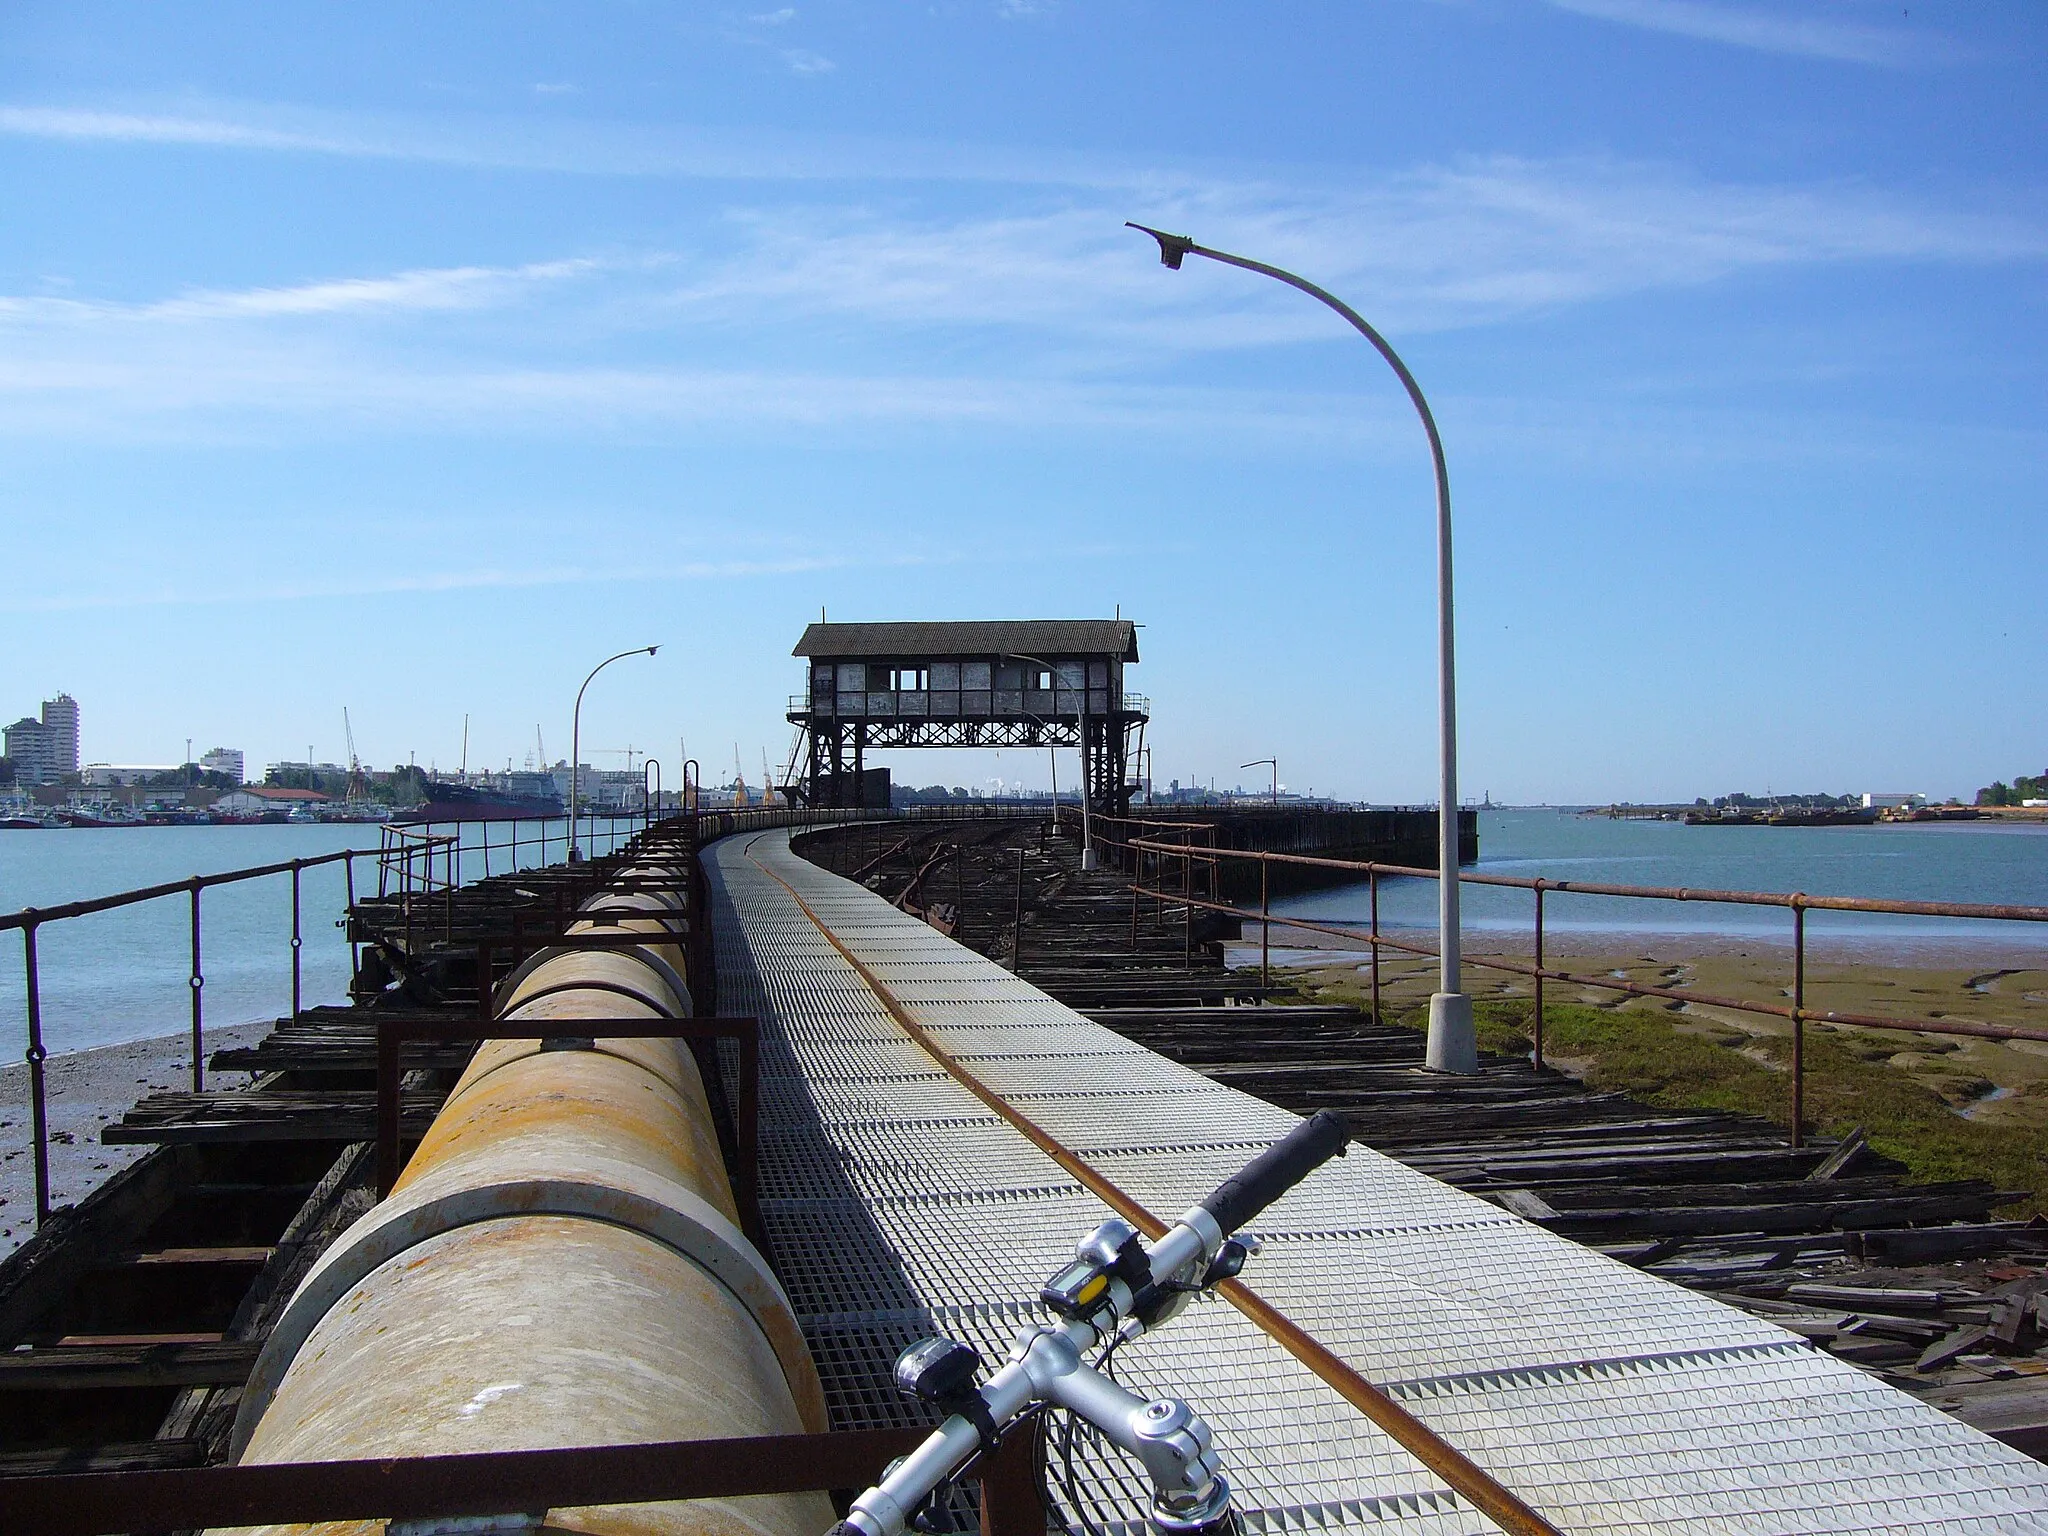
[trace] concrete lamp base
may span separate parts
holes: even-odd
[[[1098,855],[1096,849],[1089,847],[1083,850],[1081,866],[1084,872],[1094,872],[1098,867]]]
[[[1469,1075],[1478,1071],[1472,999],[1468,995],[1438,993],[1431,995],[1425,1064],[1430,1070]]]

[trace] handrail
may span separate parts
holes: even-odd
[[[1457,879],[1463,883],[1588,895],[1767,906],[1995,920],[2048,922],[2048,906],[1937,902],[1681,887],[1648,887],[1522,877],[1461,871]],[[1386,876],[1436,879],[1436,869],[1223,847],[1206,847],[1196,850],[1203,858],[1228,858],[1329,868]],[[1180,845],[1136,839],[1116,845],[1176,855],[1184,851]]]
[[[38,936],[50,924],[158,900],[185,896],[189,913],[190,1076],[193,1092],[204,1090],[204,974],[202,937],[202,895],[208,889],[273,876],[290,875],[290,982],[293,1013],[299,1012],[302,992],[302,877],[304,870],[340,863],[344,866],[348,903],[355,902],[355,859],[369,856],[371,850],[348,848],[327,853],[212,873],[43,908],[29,907],[0,916],[0,931],[18,931],[22,934],[26,1039],[24,1060],[28,1069],[36,1225],[39,1229],[52,1215],[46,1064],[49,1053],[44,1040]]]
[[[352,849],[208,875],[196,875],[152,886],[46,907],[27,907],[0,916],[0,931],[18,930],[184,893],[196,887],[203,889],[343,861],[366,855],[368,850]]]
[[[24,1060],[28,1068],[36,1224],[39,1228],[52,1215],[46,1069],[49,1054],[43,1030],[39,934],[54,923],[159,900],[185,898],[189,911],[190,1079],[193,1092],[204,1090],[205,975],[201,897],[207,889],[271,877],[290,876],[290,996],[294,1017],[301,1008],[303,932],[302,875],[307,870],[337,864],[344,865],[346,908],[357,905],[356,860],[377,859],[380,895],[387,895],[393,874],[398,876],[408,924],[421,897],[440,898],[452,910],[453,894],[461,883],[462,832],[435,832],[435,826],[471,824],[460,821],[380,825],[378,848],[351,848],[185,878],[100,896],[0,914],[0,931],[22,933],[26,1038]],[[552,818],[530,818],[543,822],[537,838],[519,838],[516,825],[511,845],[491,845],[487,830],[483,847],[487,874],[490,853],[539,845],[545,853]],[[614,850],[621,840],[620,821],[641,828],[642,816],[604,817]],[[350,939],[351,977],[359,970],[357,944]],[[491,819],[477,818],[488,829]]]
[[[1810,894],[1624,885],[1459,871],[1459,882],[1528,890],[1535,894],[1533,965],[1493,956],[1467,956],[1468,964],[1534,980],[1531,1061],[1540,1070],[1544,1064],[1544,981],[1550,980],[1626,994],[1671,1000],[1789,1020],[1792,1025],[1790,1135],[1795,1148],[1804,1137],[1804,1026],[1808,1023],[1989,1039],[2048,1041],[2048,1029],[1947,1019],[1912,1020],[1805,1007],[1806,912],[1824,910],[1991,921],[2048,922],[2048,906],[1820,896]],[[1553,893],[1773,907],[1792,912],[1793,976],[1789,1004],[1733,998],[1607,976],[1588,975],[1544,965],[1545,897]],[[1261,923],[1261,978],[1270,981],[1271,914],[1268,872],[1273,864],[1345,871],[1366,876],[1370,887],[1370,923],[1331,924],[1291,916],[1278,919],[1280,926],[1365,941],[1370,949],[1373,1018],[1379,1018],[1381,948],[1433,959],[1435,949],[1381,934],[1377,892],[1381,877],[1438,879],[1438,870],[1367,861],[1214,846],[1214,823],[1182,823],[1180,843],[1134,836],[1126,840],[1098,836],[1097,844],[1129,854],[1134,928],[1139,897],[1181,907],[1189,954],[1192,950],[1192,911],[1200,909]],[[1217,875],[1226,858],[1257,864],[1261,870],[1259,910],[1218,901]],[[1182,866],[1181,890],[1164,889],[1163,871],[1169,858]],[[1193,870],[1199,865],[1207,871],[1208,898],[1194,894]],[[1151,858],[1157,884],[1145,885],[1145,861]],[[1145,825],[1137,818],[1104,818],[1125,826]],[[1210,834],[1203,846],[1192,843],[1196,830]]]

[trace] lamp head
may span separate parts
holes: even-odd
[[[657,653],[658,649],[658,645],[651,645],[646,648],[646,653],[651,657]]]
[[[1126,226],[1150,235],[1158,242],[1162,264],[1171,269],[1180,270],[1184,257],[1197,248],[1191,237],[1172,234],[1127,220]]]

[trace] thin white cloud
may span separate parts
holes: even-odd
[[[1202,262],[1170,274],[1120,221],[1129,215],[1288,267],[1333,287],[1394,333],[1491,324],[1633,294],[1698,288],[1741,275],[1877,264],[2039,262],[2048,255],[2048,227],[2017,215],[1935,207],[1856,185],[1779,186],[1712,183],[1656,166],[1496,159],[1427,169],[1332,190],[1214,184],[1153,201],[1075,191],[1026,211],[914,220],[858,207],[772,204],[699,228],[697,250],[427,269],[119,302],[42,294],[0,298],[0,432],[111,438],[445,430],[597,435],[673,428],[859,430],[880,422],[1015,431],[1114,424],[1146,433],[1258,417],[1272,435],[1345,436],[1326,403],[1283,394],[1240,397],[1101,381],[1147,376],[1186,351],[1264,346],[1343,335],[1339,320],[1280,286]],[[432,328],[380,324],[380,315],[444,314]]]
[[[502,303],[525,287],[585,275],[607,265],[592,258],[578,258],[508,267],[479,266],[414,270],[376,278],[353,278],[286,286],[197,292],[151,303],[131,304],[37,297],[0,297],[0,321],[12,319],[103,322],[116,321],[199,321],[341,315],[352,312],[471,309]]]
[[[780,57],[792,72],[802,75],[815,75],[833,72],[838,67],[834,61],[812,50],[804,49],[783,50]]]
[[[1104,345],[1141,337],[1145,346],[1237,346],[1335,333],[1340,323],[1282,290],[1238,276],[1161,274],[1143,239],[1120,227],[1127,214],[1339,285],[1383,322],[1405,330],[1482,324],[1630,293],[1696,287],[1748,272],[1850,263],[2027,261],[2048,257],[2048,224],[2014,215],[1929,206],[1855,185],[1780,186],[1710,183],[1654,166],[1496,159],[1435,168],[1337,191],[1218,185],[1151,203],[1076,198],[1049,212],[914,223],[855,210],[763,211],[744,220],[739,253],[685,264],[696,276],[667,299],[681,318],[755,324],[803,312],[855,315],[895,327],[1017,326]]]
[[[748,19],[755,24],[765,26],[784,26],[796,17],[796,10],[792,7],[782,7],[773,11],[750,15]]]
[[[1546,0],[1553,7],[1602,21],[1770,53],[1860,64],[1897,67],[1917,63],[1945,62],[1961,56],[1957,44],[1947,36],[1870,24],[1818,14],[1812,4],[1789,0],[1770,10],[1708,3],[1704,0]]]
[[[60,140],[325,155],[577,175],[780,182],[843,181],[935,181],[1145,190],[1198,178],[1096,156],[957,143],[820,134],[447,114],[432,116],[345,114],[261,104],[226,103],[151,112],[19,103],[0,105],[0,134]],[[797,50],[800,57],[831,68],[824,56]]]
[[[18,105],[0,106],[0,132],[20,136],[57,139],[178,144],[247,149],[313,151],[331,153],[358,153],[364,148],[343,138],[292,131],[224,118]]]
[[[502,301],[507,294],[532,284],[549,283],[590,273],[602,263],[581,258],[507,267],[479,266],[408,271],[388,277],[347,279],[286,287],[200,293],[144,307],[139,313],[144,318],[185,319],[323,315],[366,310],[426,310],[472,308]]]
[[[341,578],[282,581],[263,576],[222,582],[216,576],[196,586],[171,583],[119,591],[11,591],[0,595],[0,613],[41,614],[168,606],[221,606],[566,586],[612,585],[646,581],[714,581],[759,579],[836,570],[895,568],[958,563],[969,557],[958,553],[889,555],[822,555],[773,559],[665,560],[653,568],[646,562],[613,566],[564,565],[551,560],[541,565],[461,567],[410,573],[393,570]]]
[[[535,95],[546,97],[554,97],[578,94],[581,88],[570,82],[537,82],[531,87]]]

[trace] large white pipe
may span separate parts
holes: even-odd
[[[598,916],[571,929],[617,927],[648,934],[645,947],[542,952],[500,988],[500,1018],[564,1020],[561,1041],[499,1040],[482,1045],[388,1198],[345,1232],[306,1277],[268,1340],[244,1394],[233,1442],[238,1461],[266,1463],[525,1449],[819,1431],[826,1427],[822,1390],[788,1301],[764,1260],[741,1233],[698,1066],[687,1046],[666,1040],[578,1036],[579,1020],[687,1015],[680,898],[658,890],[600,895],[590,905],[648,911],[647,918]],[[835,1518],[822,1494],[552,1511],[550,1528],[627,1536],[818,1536]],[[377,1530],[367,1524],[318,1526],[322,1534]]]

